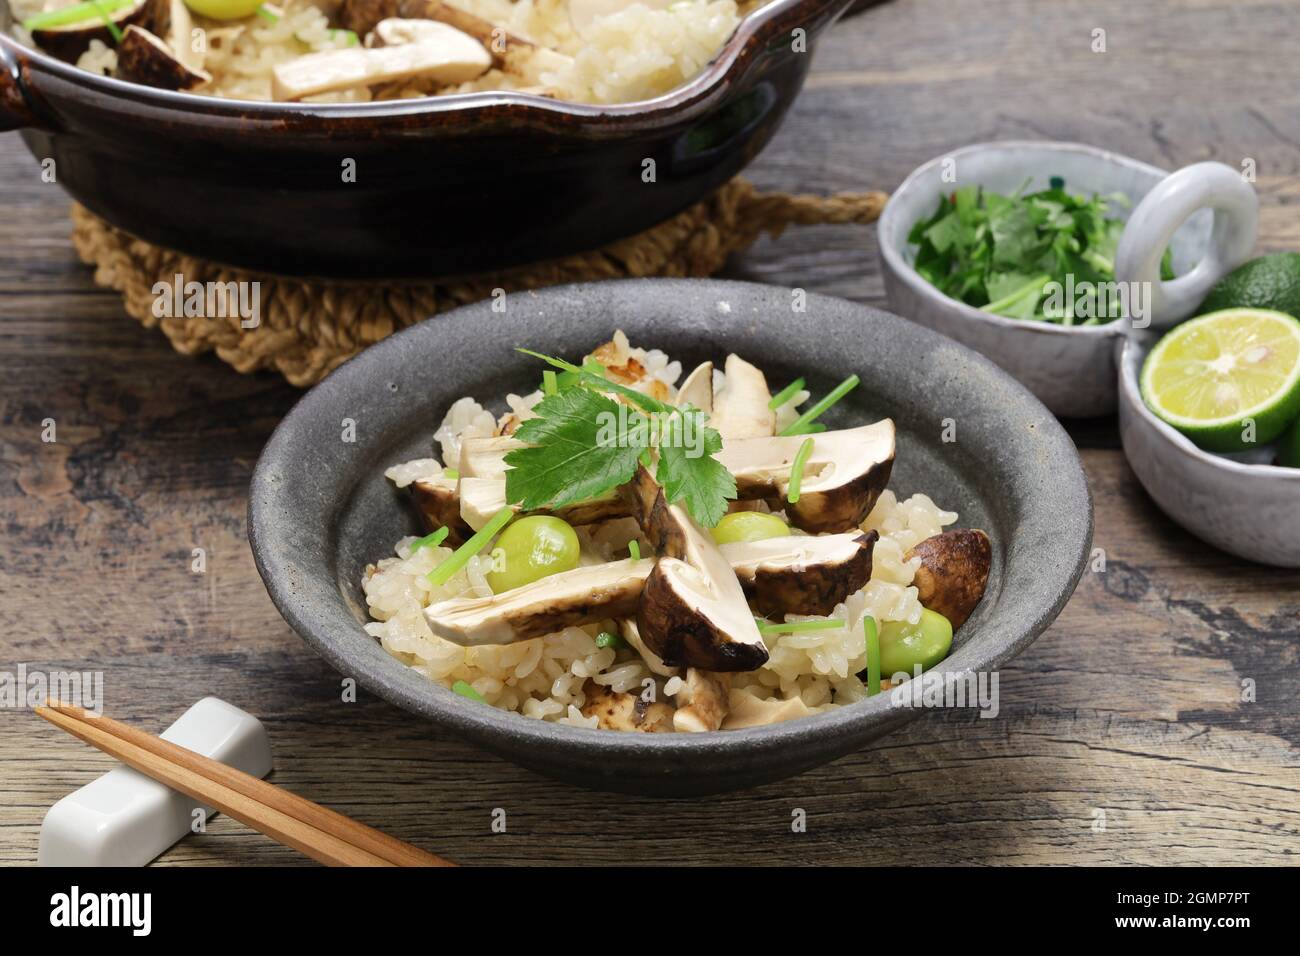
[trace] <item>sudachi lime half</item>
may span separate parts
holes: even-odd
[[[1204,449],[1220,452],[1241,451],[1277,438],[1300,413],[1300,321],[1282,312],[1234,307],[1203,315],[1175,327],[1156,344],[1143,365],[1140,384],[1144,399],[1153,412]]]

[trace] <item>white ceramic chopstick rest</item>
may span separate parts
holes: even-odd
[[[216,812],[124,765],[106,774],[57,802],[46,814],[41,829],[37,864],[44,866],[141,866],[147,864],[192,830],[196,809],[202,807],[204,820]],[[216,697],[205,697],[193,705],[160,736],[169,741],[258,777],[264,777],[272,767],[269,739],[262,723],[256,717]]]

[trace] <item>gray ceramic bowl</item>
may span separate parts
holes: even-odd
[[[362,628],[367,616],[359,579],[366,564],[390,554],[396,539],[417,529],[416,517],[382,475],[389,464],[429,454],[434,430],[451,401],[467,393],[486,400],[531,387],[541,374],[537,362],[513,351],[519,345],[569,357],[584,354],[621,326],[634,342],[663,348],[687,365],[735,350],[764,367],[776,383],[806,375],[814,391],[823,392],[849,373],[861,373],[863,385],[832,410],[828,423],[840,427],[892,415],[898,426],[898,456],[890,487],[903,494],[922,490],[992,537],[994,561],[986,596],[958,634],[946,669],[986,671],[1014,657],[1052,622],[1073,591],[1089,552],[1093,519],[1088,489],[1074,445],[1044,406],[992,363],[947,339],[886,313],[827,297],[809,296],[806,314],[791,315],[789,290],[749,284],[698,280],[633,280],[557,288],[507,297],[504,314],[482,302],[410,328],[370,348],[326,378],[285,417],[259,459],[250,490],[250,539],[259,570],[275,603],[291,626],[330,663],[372,692],[521,765],[577,784],[608,790],[666,795],[705,794],[753,785],[794,774],[852,752],[919,714],[893,704],[888,695],[812,717],[765,728],[705,734],[640,735],[572,728],[537,721],[467,701],[392,659]],[[955,419],[957,442],[940,441],[945,418]],[[345,418],[355,421],[356,442],[339,440]]]
[[[1120,431],[1125,454],[1140,482],[1164,512],[1194,535],[1227,552],[1254,561],[1287,568],[1300,568],[1300,469],[1278,467],[1269,463],[1275,459],[1274,446],[1262,446],[1257,451],[1228,457],[1204,451],[1152,413],[1141,397],[1139,379],[1143,361],[1160,336],[1148,333],[1134,336],[1120,346]]]
[[[892,311],[945,334],[991,358],[1029,388],[1052,412],[1066,417],[1109,414],[1116,409],[1116,344],[1123,334],[1123,323],[1068,327],[1052,323],[1023,321],[984,312],[944,295],[913,269],[915,249],[906,242],[913,224],[934,214],[941,196],[961,185],[974,184],[1008,195],[1027,182],[1029,192],[1047,188],[1050,177],[1061,176],[1071,192],[1127,195],[1134,207],[1168,176],[1164,170],[1105,150],[1074,143],[1011,141],[972,145],[935,158],[915,170],[894,192],[877,225],[883,276]],[[1254,241],[1256,202],[1252,189],[1236,174],[1220,164],[1205,163],[1183,168],[1166,194],[1170,201],[1148,209],[1137,235],[1132,235],[1136,213],[1124,236],[1134,277],[1153,281],[1164,314],[1154,323],[1161,326],[1188,316],[1215,281],[1246,258]],[[1178,280],[1161,284],[1154,271],[1168,242]]]

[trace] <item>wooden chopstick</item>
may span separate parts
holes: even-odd
[[[344,866],[450,866],[454,864],[265,781],[153,735],[106,717],[89,715],[81,708],[51,700],[35,710],[41,717],[148,776],[217,809],[244,824],[324,864]]]

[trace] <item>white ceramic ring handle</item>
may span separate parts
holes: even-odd
[[[1161,180],[1133,210],[1116,251],[1115,273],[1118,283],[1147,282],[1150,326],[1165,329],[1191,316],[1216,282],[1247,259],[1254,247],[1258,225],[1258,200],[1254,190],[1234,168],[1215,162],[1203,162],[1184,167]],[[1160,279],[1160,262],[1175,232],[1194,213],[1203,208],[1213,208],[1214,218],[1209,247],[1200,262],[1186,275],[1165,282]]]

